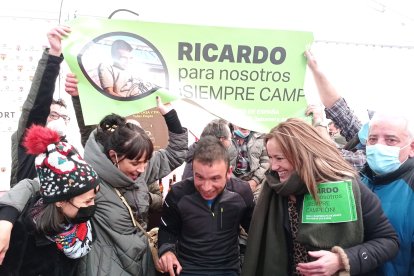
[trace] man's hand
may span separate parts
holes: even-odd
[[[313,75],[318,92],[323,105],[327,108],[331,108],[335,103],[337,101],[341,98],[340,94],[339,94],[329,81],[325,75],[320,69],[316,60],[316,59],[310,50],[305,50],[304,54],[307,59],[307,64],[310,69]]]
[[[340,258],[339,254],[323,250],[318,251],[309,251],[308,254],[313,258],[318,260],[312,262],[306,263],[298,263],[297,269],[301,274],[306,276],[311,275],[329,276],[335,274],[339,270],[345,269]]]
[[[9,247],[11,233],[13,226],[14,225],[10,222],[5,220],[0,220],[0,265],[2,264],[5,257],[5,255]]]
[[[68,36],[71,31],[69,27],[65,26],[57,26],[49,31],[47,34],[50,46],[49,53],[50,55],[59,56],[61,55],[62,49],[61,42],[62,38]]]
[[[173,109],[172,105],[168,103],[167,104],[163,104],[161,99],[158,95],[156,98],[157,104],[158,109],[161,114],[164,115],[166,114]]]
[[[162,255],[159,260],[159,264],[162,270],[163,271],[171,276],[179,275],[181,273],[182,269],[182,268],[178,260],[173,252],[169,251],[168,251]],[[174,271],[175,268],[175,273]]]
[[[65,84],[65,90],[69,95],[74,96],[79,96],[78,87],[78,81],[76,75],[71,73],[69,73],[66,75]]]
[[[313,55],[310,50],[306,50],[304,53],[304,54],[307,59],[307,64],[312,71],[316,71],[318,69],[318,65],[316,59]]]
[[[305,115],[307,116],[311,116],[312,114],[312,125],[314,126],[323,122],[323,116],[321,108],[320,108],[315,105],[308,105],[307,110],[306,108]]]

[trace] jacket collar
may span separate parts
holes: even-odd
[[[115,166],[111,161],[103,152],[103,146],[96,141],[96,136],[97,130],[95,129],[92,133],[87,142],[85,146],[85,150],[84,157],[85,161],[89,163],[94,169],[97,173],[100,179],[109,184],[115,188],[124,188],[129,187],[135,183],[133,180],[128,177]],[[143,176],[141,175],[137,180]]]
[[[409,172],[414,170],[414,158],[409,158],[395,171],[387,174],[381,175],[376,175],[371,169],[367,162],[361,173],[361,175],[363,175],[369,179],[373,184],[378,185],[384,185],[389,184],[396,180],[403,178],[404,175]]]

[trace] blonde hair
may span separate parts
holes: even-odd
[[[346,177],[355,178],[358,174],[354,169],[341,155],[339,151],[332,142],[320,135],[316,129],[301,119],[291,118],[271,129],[270,133],[265,136],[265,144],[271,139],[275,139],[279,145],[285,157],[293,166],[315,200],[319,201],[319,197],[317,194],[317,184],[321,182],[334,181],[342,180]]]

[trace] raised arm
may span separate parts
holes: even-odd
[[[33,166],[33,164],[23,164],[27,161],[32,162],[32,159],[25,161],[25,151],[21,143],[27,128],[34,124],[45,125],[50,112],[50,106],[52,102],[55,89],[56,80],[59,74],[60,65],[63,60],[61,53],[61,41],[62,37],[67,35],[70,31],[69,27],[59,26],[49,31],[47,35],[51,48],[44,51],[36,69],[28,95],[22,107],[22,112],[19,119],[17,130],[12,136],[12,168],[10,185],[12,186],[19,181],[28,177],[33,177],[33,175],[27,175],[29,170],[25,166]]]
[[[176,111],[169,105],[164,105],[158,97],[157,99],[158,109],[164,117],[169,133],[168,146],[164,149],[159,150],[154,152],[147,169],[146,180],[147,183],[152,183],[157,180],[166,176],[174,170],[184,163],[188,150],[188,131],[182,127]]]
[[[78,81],[76,75],[72,73],[68,73],[66,76],[65,83],[65,90],[68,94],[72,96],[72,101],[79,129],[81,136],[81,143],[84,148],[86,146],[85,145],[91,133],[96,127],[96,125],[92,125],[86,126],[84,120],[83,115],[78,89]]]
[[[311,71],[313,75],[319,94],[321,100],[323,105],[327,108],[331,108],[337,100],[338,101],[341,97],[335,88],[329,81],[324,74],[319,68],[316,60],[312,53],[308,50],[304,52],[307,59],[307,64]]]
[[[19,122],[17,134],[18,140],[20,142],[26,129],[34,123],[37,124],[45,124],[50,111],[50,106],[52,102],[55,89],[56,80],[59,74],[60,64],[63,60],[63,56],[61,54],[61,41],[62,37],[68,35],[70,31],[70,27],[58,26],[49,31],[47,35],[50,45],[50,49],[45,50],[39,63],[35,73],[29,93],[26,100],[23,105],[22,112]]]
[[[309,50],[304,53],[306,55],[308,66],[311,70],[318,90],[321,101],[325,107],[326,117],[334,122],[341,130],[341,134],[348,141],[356,135],[361,127],[361,122],[347,104],[344,98],[342,98],[333,85],[329,81],[323,72],[319,68],[315,58]]]

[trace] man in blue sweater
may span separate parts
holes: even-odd
[[[397,232],[400,240],[400,249],[397,257],[383,265],[380,271],[380,275],[414,275],[414,221],[412,217],[414,209],[414,128],[409,116],[396,112],[392,113],[389,111],[385,113],[376,112],[370,122],[368,128],[361,128],[361,123],[349,107],[346,102],[338,93],[318,67],[315,58],[308,50],[305,54],[308,60],[308,65],[311,70],[315,80],[321,100],[325,107],[327,118],[331,119],[341,130],[341,134],[349,141],[356,136],[366,147],[367,163],[360,173],[362,181],[379,197],[384,212]]]

